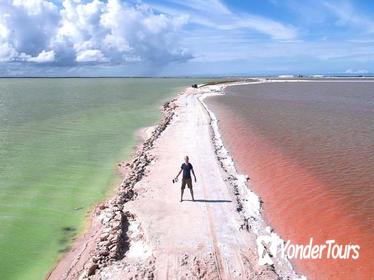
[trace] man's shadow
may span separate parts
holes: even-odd
[[[190,199],[189,200],[188,201],[187,199],[183,201],[187,201],[198,202],[213,203],[229,203],[233,201],[230,200],[217,200],[201,199],[195,199],[194,201]]]

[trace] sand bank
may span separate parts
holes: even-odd
[[[140,148],[131,162],[127,164],[128,172],[126,178],[113,198],[102,204],[97,206],[92,216],[92,225],[86,234],[78,238],[71,251],[66,254],[47,278],[52,279],[161,279],[261,279],[298,278],[287,261],[275,259],[272,266],[258,266],[258,256],[256,244],[257,235],[271,232],[261,217],[261,204],[259,198],[250,190],[246,176],[237,173],[233,162],[223,145],[214,114],[203,103],[204,95],[221,94],[224,86],[216,85],[195,89],[189,88],[163,107],[164,115],[160,123]],[[194,188],[196,202],[192,202],[188,191],[184,192],[186,201],[179,203],[180,185],[170,182],[178,171],[185,155],[189,155],[197,176]]]

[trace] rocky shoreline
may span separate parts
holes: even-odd
[[[129,247],[127,232],[130,220],[134,220],[134,216],[129,211],[123,212],[123,204],[136,198],[137,194],[134,190],[135,184],[141,180],[145,174],[147,167],[154,158],[147,152],[152,148],[154,143],[169,124],[173,117],[176,107],[175,98],[167,102],[162,107],[162,119],[153,131],[151,137],[146,140],[141,147],[135,154],[132,161],[126,164],[129,169],[128,174],[120,186],[115,196],[106,202],[97,206],[95,213],[103,226],[101,232],[94,254],[88,262],[82,275],[84,279],[89,279],[95,274],[97,270],[107,266],[118,260],[122,259]]]
[[[175,98],[163,104],[161,111],[162,116],[160,121],[153,129],[151,134],[136,150],[131,160],[126,163],[120,163],[119,166],[126,171],[124,179],[112,197],[106,201],[96,206],[90,217],[91,226],[86,232],[75,241],[71,250],[63,257],[52,271],[47,274],[46,279],[96,279],[99,271],[115,262],[124,258],[125,254],[129,249],[129,225],[135,221],[135,216],[128,211],[123,211],[123,207],[126,202],[133,200],[137,197],[137,193],[134,189],[135,184],[141,180],[146,173],[147,166],[151,163],[154,158],[149,152],[152,148],[154,143],[170,123],[175,113],[177,107]]]

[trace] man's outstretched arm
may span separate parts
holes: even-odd
[[[193,167],[191,170],[194,177],[195,183],[197,181],[196,178]]]
[[[176,177],[175,178],[177,179],[181,173],[182,171],[182,169],[180,169]]]

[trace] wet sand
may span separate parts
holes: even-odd
[[[372,153],[374,145],[374,102],[372,94],[374,83],[365,82],[279,83],[272,83],[231,87],[226,89],[226,96],[208,98],[208,104],[218,116],[225,143],[241,171],[249,175],[254,188],[264,201],[265,218],[284,239],[290,239],[295,243],[307,243],[312,236],[317,244],[333,238],[340,244],[358,243],[361,247],[359,260],[312,260],[294,261],[299,272],[304,273],[312,279],[372,279],[374,271],[371,265],[374,248],[374,234],[373,230],[374,212],[373,174],[374,158]]]

